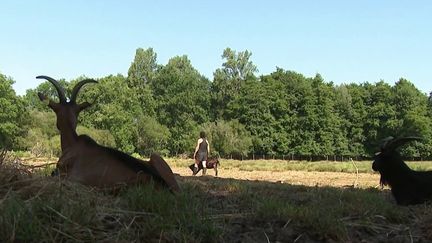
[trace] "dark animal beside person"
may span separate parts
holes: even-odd
[[[206,162],[206,168],[209,169],[214,169],[215,173],[215,176],[218,176],[218,166],[220,166],[220,162],[218,158],[211,158],[210,160]],[[199,162],[198,165],[198,169],[194,174],[194,169],[195,163],[191,164],[189,167],[194,175],[196,175],[199,171],[203,169],[203,165],[202,162]]]
[[[381,151],[376,154],[372,166],[373,170],[379,172],[381,176],[380,181],[381,185],[388,185],[391,189],[392,194],[399,205],[408,205],[424,203],[426,201],[432,199],[432,171],[414,171],[407,166],[396,149],[402,145],[410,141],[421,140],[419,137],[407,137],[394,139],[393,137],[390,137],[385,140],[381,146]]]
[[[74,86],[69,102],[66,98],[64,90],[56,80],[46,76],[39,76],[36,78],[42,78],[47,80],[55,86],[59,99],[59,103],[55,102],[43,94],[38,92],[39,99],[44,102],[55,112],[57,119],[57,127],[60,132],[61,147],[62,153],[57,164],[57,170],[52,173],[52,175],[59,175],[64,178],[90,186],[101,187],[114,187],[125,184],[148,183],[153,181],[157,187],[168,188],[172,191],[179,192],[180,190],[173,173],[168,164],[158,154],[152,154],[149,161],[143,161],[117,150],[97,144],[93,139],[85,135],[77,135],[76,130],[79,113],[91,105],[90,103],[86,102],[79,104],[75,101],[82,86],[88,83],[97,83],[96,81],[89,79],[81,81]]]

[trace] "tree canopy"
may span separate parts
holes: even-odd
[[[252,61],[252,53],[247,50],[238,52],[229,48],[223,50],[221,67],[215,70],[212,82],[195,69],[187,55],[173,57],[164,65],[157,63],[157,55],[152,48],[144,49],[138,47],[126,77],[120,74],[97,78],[98,84],[85,85],[77,100],[92,102],[93,106],[80,114],[79,132],[89,134],[103,144],[117,148],[128,153],[138,153],[146,155],[156,151],[165,155],[192,154],[200,131],[206,131],[213,151],[222,156],[242,156],[255,155],[288,156],[306,159],[319,159],[339,157],[369,157],[377,151],[379,141],[388,136],[418,136],[424,138],[424,143],[414,143],[403,149],[404,155],[414,158],[432,158],[432,93],[426,94],[417,89],[409,80],[402,78],[392,85],[382,80],[375,83],[352,83],[336,85],[327,81],[319,74],[309,78],[297,72],[277,68],[272,73],[256,76],[258,68]],[[12,87],[14,80],[0,74],[0,146],[15,149],[26,149],[42,153],[56,154],[59,150],[58,133],[55,126],[55,117],[37,97],[37,92],[42,92],[53,99],[57,99],[56,91],[49,82],[44,82],[21,97],[16,95]],[[86,77],[78,77],[70,81],[59,79],[68,94],[75,83]]]

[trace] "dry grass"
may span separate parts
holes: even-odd
[[[7,159],[7,163],[1,163],[0,171],[0,242],[25,241],[35,242],[48,241],[54,242],[65,241],[187,242],[356,242],[426,242],[432,240],[432,230],[428,226],[432,221],[432,205],[400,207],[395,204],[387,189],[374,188],[378,183],[378,175],[369,173],[315,172],[303,170],[293,171],[270,170],[244,171],[234,165],[226,167],[227,162],[223,161],[219,179],[210,175],[191,177],[189,169],[178,163],[187,165],[190,161],[168,161],[173,167],[183,191],[180,195],[154,190],[151,185],[125,188],[114,193],[90,188],[45,176],[49,171],[39,167],[30,167],[18,159]]]

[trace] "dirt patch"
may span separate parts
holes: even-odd
[[[246,171],[238,169],[239,168],[226,169],[219,167],[219,177],[223,178],[240,179],[238,180],[262,181],[286,183],[294,185],[316,186],[325,187],[323,186],[340,187],[350,187],[354,186],[359,188],[378,187],[379,185],[379,174],[363,173],[356,174],[354,173],[332,172],[302,171]],[[34,166],[41,166],[54,163],[58,160],[55,158],[30,158],[26,159],[21,159],[23,163]],[[193,174],[190,169],[186,167],[172,167],[173,172],[182,176],[189,176]],[[207,169],[207,176],[214,176],[214,169]],[[201,170],[197,176],[202,176]]]
[[[228,178],[244,180],[252,180],[274,182],[287,183],[295,185],[316,186],[347,187],[355,186],[360,188],[377,187],[379,186],[379,174],[361,173],[357,174],[353,173],[329,172],[292,171],[275,172],[269,171],[242,171],[236,168],[228,170],[227,169],[219,168],[219,178]],[[183,176],[189,176],[192,174],[189,168],[173,167],[173,172]],[[214,170],[208,170],[206,176],[214,176]],[[200,172],[197,176],[201,176]]]

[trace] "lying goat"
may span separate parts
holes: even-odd
[[[77,135],[76,130],[78,116],[80,112],[91,105],[88,101],[77,105],[76,100],[78,93],[82,86],[88,83],[98,83],[90,79],[83,80],[73,88],[69,102],[66,100],[65,93],[63,89],[57,81],[47,76],[37,76],[46,80],[53,84],[57,91],[59,98],[59,103],[54,102],[41,93],[38,93],[40,100],[44,102],[55,112],[57,119],[57,128],[60,130],[62,154],[57,164],[57,168],[60,176],[86,185],[100,187],[113,187],[123,184],[146,183],[153,181],[157,187],[166,187],[175,192],[181,191],[168,164],[158,154],[152,154],[149,162],[142,161],[117,150],[99,145],[91,137],[84,135]]]
[[[389,136],[381,146],[381,151],[375,155],[375,159],[372,165],[373,170],[379,172],[381,176],[380,181],[381,185],[388,185],[391,189],[391,191],[398,205],[409,205],[422,203],[432,198],[432,171],[414,171],[409,168],[402,159],[400,155],[396,150],[396,149],[407,142],[422,139],[415,137],[408,137],[395,139]]]
[[[211,158],[210,160],[206,162],[206,167],[207,169],[211,169],[213,168],[215,172],[215,176],[218,176],[218,167],[220,164],[219,159],[217,158]],[[189,167],[194,175],[196,175],[199,171],[203,169],[203,163],[201,162],[199,162],[198,165],[198,169],[194,172],[195,163],[191,164]],[[203,170],[203,174],[205,174],[204,170]],[[197,164],[197,161],[196,162]]]

